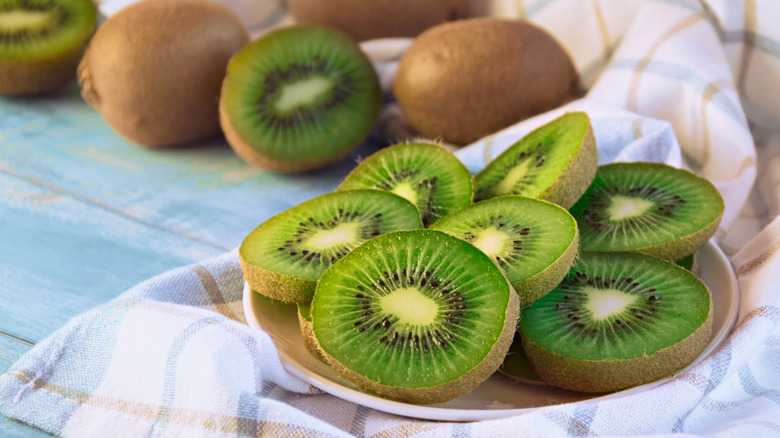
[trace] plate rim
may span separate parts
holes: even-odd
[[[251,298],[251,290],[245,281],[241,298],[247,326],[263,331],[269,335],[274,343],[283,367],[290,373],[323,391],[341,399],[384,412],[418,419],[448,421],[473,421],[503,418],[536,411],[549,406],[561,406],[581,401],[575,401],[554,405],[505,409],[466,409],[410,404],[387,399],[340,384],[305,367],[276,345],[275,337],[263,329],[252,309]],[[729,308],[724,327],[718,332],[699,356],[687,366],[679,370],[671,376],[642,385],[611,393],[582,400],[591,402],[619,398],[646,391],[669,381],[695,366],[723,344],[733,330],[739,313],[740,293],[738,282],[731,262],[719,246],[712,239],[700,248],[715,251],[715,256],[728,266],[729,289],[732,293],[734,305]]]

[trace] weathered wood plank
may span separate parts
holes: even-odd
[[[240,160],[221,138],[177,148],[147,149],[135,146],[117,136],[103,121],[97,113],[84,103],[74,85],[62,95],[26,100],[0,98],[0,171],[59,192],[91,202],[98,206],[160,228],[196,238],[215,245],[230,247],[236,246],[251,229],[268,217],[319,194],[333,190],[354,165],[357,157],[371,154],[376,148],[365,144],[343,162],[323,170],[301,175],[282,175],[251,168]]]
[[[18,358],[32,347],[32,344],[23,341],[0,333],[0,374],[4,373]],[[50,437],[51,435],[32,427],[0,415],[0,437]]]
[[[224,250],[130,220],[124,216],[0,173],[0,299],[0,331],[37,343],[72,317],[109,300],[139,282],[169,269],[223,253]]]

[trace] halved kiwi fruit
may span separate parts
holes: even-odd
[[[292,173],[315,169],[340,160],[368,134],[378,116],[381,102],[381,92],[376,74],[371,63],[355,42],[345,35],[333,29],[312,25],[301,25],[278,29],[249,44],[233,56],[229,64],[220,99],[220,122],[228,141],[238,155],[251,164],[274,171]]]
[[[646,383],[668,376],[692,362],[705,348],[710,338],[712,323],[711,297],[707,287],[694,275],[673,263],[642,254],[623,252],[583,253],[575,262],[571,270],[557,288],[530,306],[523,309],[520,325],[524,349],[535,374],[546,383],[571,390],[589,392],[608,392]]]
[[[422,228],[421,222],[416,208],[406,200],[391,193],[377,190],[358,190],[329,193],[312,199],[289,209],[263,222],[245,238],[239,249],[239,255],[245,279],[251,288],[263,295],[286,302],[307,303],[311,301],[316,282],[325,270],[359,244],[371,238],[390,231]]]
[[[724,201],[716,188],[709,181],[690,172],[659,163],[636,162],[632,163],[616,163],[600,166],[594,180],[584,195],[570,210],[580,226],[582,250],[591,251],[638,251],[670,260],[679,260],[693,253],[711,238],[719,226],[724,210]]]
[[[389,233],[365,242],[327,270],[319,281],[311,307],[314,335],[337,373],[361,387],[384,397],[405,402],[426,404],[444,402],[469,392],[497,370],[511,343],[516,327],[519,308],[517,296],[503,275],[487,256],[468,243],[440,231],[416,230]]]
[[[297,307],[298,311],[297,314],[304,345],[311,355],[327,363],[327,356],[323,351],[314,335],[311,314],[311,304],[298,303]]]
[[[342,182],[337,190],[347,190],[369,188],[389,191],[405,198],[417,206],[425,227],[448,214],[470,204],[472,200],[472,177],[464,165],[450,152],[439,145],[420,143],[410,143],[390,146],[375,153],[361,162]]]
[[[475,200],[482,200],[498,196],[512,194],[542,199],[568,208],[576,202],[594,178],[598,164],[598,151],[588,115],[583,112],[570,112],[536,129],[511,146],[492,161],[480,172],[475,176]]]
[[[488,255],[504,273],[519,295],[522,307],[528,305],[543,296],[557,285],[569,270],[578,250],[578,231],[576,221],[564,208],[548,202],[519,196],[502,196],[473,204],[454,213],[433,224],[431,228],[443,231],[467,241]]]
[[[51,90],[75,78],[77,66],[96,24],[97,14],[95,7],[91,0],[0,0],[0,94],[13,95],[27,95]]]

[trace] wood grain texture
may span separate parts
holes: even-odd
[[[323,170],[295,176],[276,174],[255,169],[238,159],[222,138],[176,148],[145,150],[118,137],[81,98],[74,83],[59,94],[27,99],[0,98],[0,330],[37,343],[71,318],[113,298],[142,280],[179,266],[207,259],[239,245],[250,231],[268,217],[317,195],[333,190],[354,165],[358,156],[367,156],[377,148],[365,144],[342,162]]]

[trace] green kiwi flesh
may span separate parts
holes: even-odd
[[[515,381],[528,384],[539,385],[545,384],[539,379],[531,368],[530,364],[522,346],[522,338],[519,330],[515,335],[513,342],[499,370],[504,375]]]
[[[439,145],[420,143],[410,143],[390,146],[375,153],[361,162],[342,182],[337,190],[368,189],[376,189],[389,191],[405,198],[417,206],[424,226],[428,226],[448,214],[470,204],[472,200],[472,177],[464,165],[449,151]]]
[[[357,190],[329,193],[312,199],[289,209],[263,222],[245,238],[239,249],[239,256],[245,279],[251,288],[268,297],[286,302],[310,303],[319,276],[337,260],[364,241],[390,231],[422,228],[419,215],[415,207],[405,199],[387,192],[375,190]]]
[[[323,26],[303,25],[282,28],[250,43],[233,56],[229,64],[220,99],[220,121],[228,141],[238,155],[251,164],[274,171],[294,173],[315,169],[340,160],[368,134],[378,116],[381,102],[381,92],[376,74],[371,63],[355,42],[340,32]]]
[[[330,364],[340,375],[366,390],[387,398],[405,402],[427,404],[444,402],[458,397],[472,390],[497,370],[507,352],[516,328],[519,303],[507,280],[487,256],[468,243],[442,232],[433,230],[415,230],[389,233],[365,242],[327,270],[318,283],[311,309],[314,333]]]
[[[580,226],[582,249],[588,251],[638,251],[669,260],[678,260],[692,254],[712,237],[720,224],[724,209],[724,201],[716,188],[709,181],[690,172],[659,163],[613,163],[599,167],[596,177],[584,195],[570,210]]]
[[[570,112],[534,130],[504,151],[475,176],[475,200],[482,200],[504,195],[518,195],[545,200],[568,208],[576,202],[594,178],[598,164],[598,151],[589,118],[585,112]]]
[[[705,348],[710,338],[712,323],[711,297],[707,287],[693,274],[673,263],[642,254],[626,252],[614,253],[591,253],[583,252],[559,286],[540,300],[522,310],[521,328],[524,349],[536,376],[551,385],[582,392],[609,392],[654,381],[670,375],[692,362]]]
[[[94,4],[89,0],[0,0],[0,94],[15,95],[33,94],[51,90],[75,78],[78,63],[96,24],[97,14]]]
[[[543,296],[555,287],[568,272],[578,251],[578,230],[576,221],[564,208],[548,202],[524,197],[510,195],[490,199],[470,205],[436,222],[431,228],[443,231],[469,242],[488,255],[504,273],[519,295],[522,306],[527,306]]]

